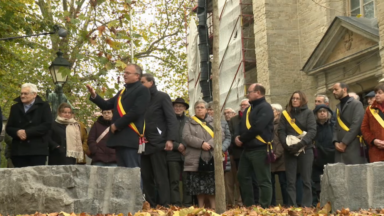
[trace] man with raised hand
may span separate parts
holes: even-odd
[[[90,85],[85,85],[91,94],[90,100],[103,110],[113,110],[113,116],[107,146],[116,150],[116,157],[118,166],[134,168],[135,167],[140,167],[140,154],[143,150],[145,145],[144,136],[144,115],[150,100],[150,95],[148,89],[143,86],[140,81],[142,70],[137,64],[128,64],[124,71],[124,77],[125,83],[124,88],[117,93],[113,98],[106,100],[100,97]]]

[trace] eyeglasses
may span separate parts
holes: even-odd
[[[298,100],[299,102],[300,98],[294,97],[291,99],[293,101]]]
[[[204,109],[206,108],[202,106],[199,106],[195,107],[195,109]]]
[[[256,92],[254,91],[247,91],[247,95],[251,93]]]
[[[26,93],[27,92],[21,92],[20,95],[27,95],[32,94],[30,92]]]

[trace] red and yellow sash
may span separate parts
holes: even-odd
[[[145,142],[144,134],[145,130],[145,121],[144,124],[142,133],[140,133],[136,126],[132,121],[128,126],[136,133],[138,134],[140,138],[139,141],[139,151],[142,144],[143,145]],[[123,117],[126,113],[122,105],[121,100],[122,94],[124,93],[125,89],[125,87],[120,93],[118,99],[117,109],[120,116],[121,117]]]

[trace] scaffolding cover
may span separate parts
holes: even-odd
[[[234,110],[238,110],[240,102],[244,97],[244,78],[245,74],[243,60],[243,54],[242,49],[243,45],[242,40],[241,4],[240,0],[219,0],[219,15],[221,15],[220,25],[219,48],[219,60],[221,64],[219,80],[220,88],[220,108],[232,107]],[[192,116],[194,113],[193,104],[202,98],[201,89],[199,83],[200,63],[198,45],[198,36],[197,27],[193,18],[189,25],[189,33],[187,39],[188,46],[187,51],[188,67],[189,81],[190,113]],[[207,21],[209,26],[212,24],[211,16]]]
[[[200,56],[198,48],[198,33],[196,24],[194,19],[193,18],[190,22],[189,27],[189,33],[187,39],[187,55],[188,71],[189,93],[189,99],[190,107],[189,111],[190,115],[194,115],[194,111],[193,107],[194,103],[202,98],[201,89],[200,85],[199,85],[200,63]]]
[[[221,14],[220,24],[219,47],[219,57],[221,65],[219,78],[220,84],[220,103],[222,108],[230,107],[237,111],[241,100],[244,99],[244,81],[245,73],[243,61],[243,56],[242,47],[243,49],[242,37],[241,0],[219,0],[219,15]]]

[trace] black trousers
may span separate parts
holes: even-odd
[[[166,157],[166,151],[162,150],[153,154],[145,155],[141,155],[141,173],[143,185],[143,191],[145,195],[145,199],[150,203],[151,207],[155,208],[158,205],[165,206],[165,207],[169,206],[170,202],[170,187],[167,162]],[[156,191],[157,191],[159,195],[158,197]]]
[[[18,168],[32,166],[38,166],[45,165],[46,163],[47,156],[37,155],[29,155],[27,156],[13,156],[11,157],[14,167]]]
[[[256,177],[255,173],[252,171],[251,175],[252,181],[252,185],[253,189],[254,199],[255,205],[258,205],[259,203],[259,188],[257,184]],[[237,170],[239,169],[239,165],[240,159],[234,159],[236,168]],[[244,199],[242,195],[242,193],[240,193],[242,200]],[[240,186],[240,192],[241,190],[241,184]],[[237,177],[237,174],[236,175]]]
[[[187,172],[183,172],[184,165],[183,161],[168,161],[169,176],[170,186],[170,193],[171,203],[172,205],[182,207],[180,206],[188,207],[192,206],[192,196],[188,195],[185,183],[187,178],[188,173]],[[180,178],[181,176],[182,178],[182,189],[183,187],[182,193],[183,191],[182,198],[181,196],[179,188]]]
[[[75,165],[76,163],[76,158],[70,157],[66,157],[66,147],[61,146],[49,152],[48,165]]]

